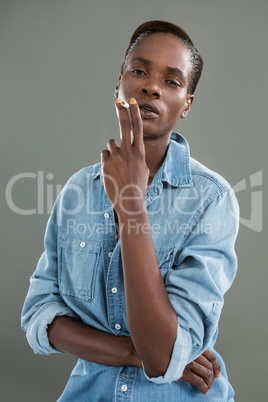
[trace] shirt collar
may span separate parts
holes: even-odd
[[[163,163],[162,168],[162,181],[165,181],[174,186],[181,187],[189,187],[193,186],[190,165],[190,151],[188,143],[184,137],[180,133],[173,132],[171,136],[170,142],[166,157]]]
[[[180,134],[176,132],[172,132],[170,142],[167,153],[166,157],[161,167],[157,173],[153,181],[165,181],[174,186],[181,187],[190,187],[193,185],[190,166],[190,151],[188,143],[184,137]],[[101,166],[97,173],[95,174],[94,179],[100,177],[101,182],[103,183],[102,167]]]

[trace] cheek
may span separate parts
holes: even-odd
[[[177,121],[180,117],[181,113],[181,109],[178,107],[174,108],[174,103],[167,107],[167,112],[166,116],[167,120],[169,120],[171,124],[172,124]]]

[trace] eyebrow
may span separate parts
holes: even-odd
[[[187,78],[186,75],[179,69],[175,67],[173,67],[167,66],[166,69],[171,72],[174,72],[178,74],[183,77],[183,78],[186,82]],[[132,59],[132,62],[141,62],[146,65],[152,65],[152,61],[145,59],[141,57],[137,57],[137,58]]]

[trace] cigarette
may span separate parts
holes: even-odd
[[[129,105],[126,101],[122,100],[121,104],[125,109],[129,109]]]

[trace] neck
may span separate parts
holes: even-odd
[[[148,185],[152,182],[153,178],[161,166],[165,158],[170,140],[170,136],[161,138],[157,139],[154,139],[144,138],[145,149],[146,159],[146,163],[150,172],[149,176]]]

